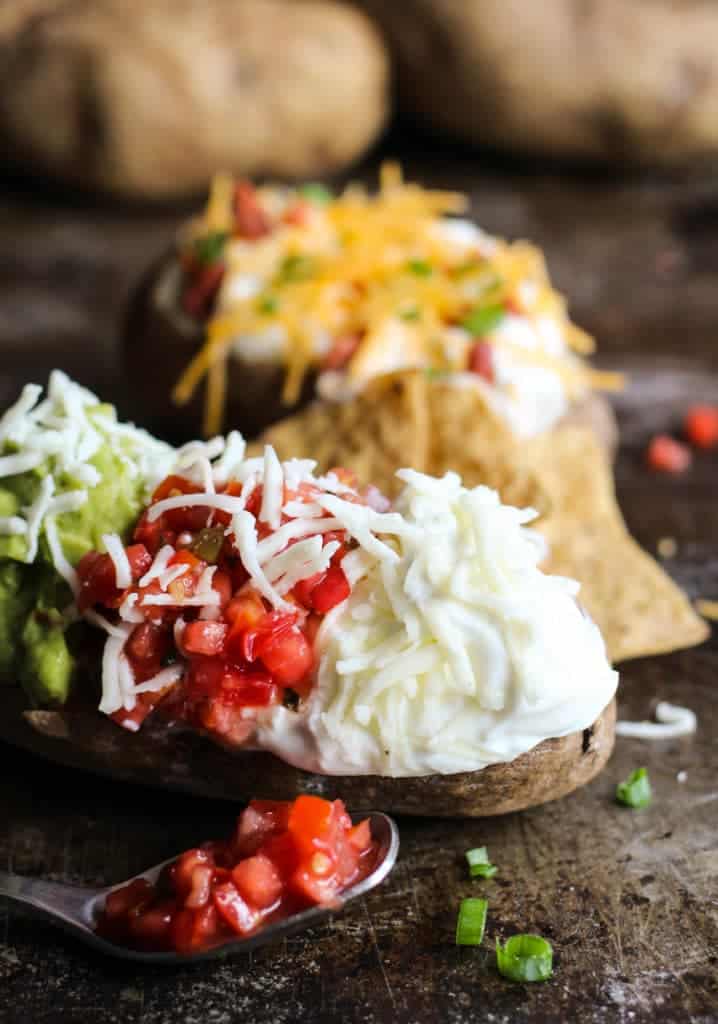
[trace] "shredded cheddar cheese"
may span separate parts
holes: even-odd
[[[187,403],[206,376],[205,432],[212,435],[221,429],[225,405],[227,360],[251,338],[253,361],[259,355],[286,365],[283,400],[289,407],[298,401],[307,372],[329,368],[340,370],[347,385],[356,391],[378,374],[415,367],[455,373],[467,370],[477,335],[464,322],[479,310],[499,309],[498,318],[511,314],[536,331],[536,341],[528,345],[494,324],[479,336],[497,350],[507,352],[515,362],[550,369],[560,376],[571,398],[593,387],[612,389],[622,386],[620,375],[595,372],[579,357],[593,352],[593,339],[569,321],[563,298],[551,288],[542,252],[523,240],[512,244],[486,235],[468,221],[456,217],[467,210],[468,199],[459,193],[430,190],[403,181],[399,165],[387,164],[382,168],[379,193],[371,195],[360,185],[349,185],[339,197],[313,204],[294,190],[260,189],[256,195],[271,218],[271,227],[258,238],[229,238],[224,253],[225,277],[206,329],[205,344],[184,371],[172,395],[177,404]],[[233,183],[226,175],[216,175],[205,214],[192,224],[186,237],[195,241],[220,230],[231,234]],[[553,346],[540,341],[541,318],[555,325]],[[347,339],[354,339],[346,359],[338,365],[331,353]]]

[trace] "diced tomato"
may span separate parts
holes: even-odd
[[[197,654],[212,657],[218,655],[223,652],[229,628],[226,623],[219,621],[202,621],[198,620],[187,624],[182,635],[182,645],[187,654]]]
[[[277,683],[283,686],[291,686],[303,680],[309,673],[314,663],[313,651],[304,635],[297,625],[293,625],[265,637],[261,637],[255,645],[255,653],[270,672]]]
[[[245,856],[253,854],[269,837],[279,832],[286,830],[290,811],[290,804],[283,801],[269,801],[253,800],[242,813],[238,820],[234,840],[234,846],[238,856]]]
[[[145,512],[140,519],[133,533],[133,539],[144,546],[152,556],[156,555],[163,543],[167,542],[172,543],[174,539],[174,535],[167,541],[165,534],[165,528],[162,522],[161,518],[153,521],[149,521],[148,512]]]
[[[192,571],[196,570],[198,571],[206,567],[206,564],[193,553],[186,549],[181,549],[171,556],[168,562],[168,567],[183,565],[187,565]]]
[[[267,613],[266,608],[259,594],[250,590],[236,596],[230,601],[225,610],[225,617],[231,624],[234,630],[245,631],[256,627]]]
[[[219,596],[218,608],[222,610],[226,607],[232,598],[233,588],[232,580],[230,574],[222,569],[217,569],[213,575],[212,580],[212,588]]]
[[[126,648],[128,654],[134,663],[149,663],[153,665],[159,664],[169,651],[170,639],[167,630],[147,621],[137,625],[130,636]]]
[[[347,577],[341,568],[333,565],[324,575],[323,579],[319,582],[312,592],[311,597],[312,609],[321,614],[325,614],[350,595],[351,589]]]
[[[335,338],[331,348],[323,360],[322,367],[325,370],[339,370],[345,366],[350,360],[359,346],[361,339],[361,334],[356,332],[339,335]]]
[[[493,352],[490,344],[484,341],[476,341],[472,346],[469,353],[468,367],[469,371],[477,374],[490,383],[494,382]]]
[[[176,474],[170,474],[159,484],[153,493],[151,503],[153,504],[168,497],[182,494],[197,493],[199,490],[198,486],[186,478]]]
[[[352,488],[356,488],[358,484],[358,479],[356,473],[344,467],[336,466],[338,467],[332,467],[329,472],[338,478],[338,480],[346,486]]]
[[[363,853],[371,846],[372,838],[370,824],[368,819],[365,819],[357,825],[351,828],[347,838],[350,845],[359,853]]]
[[[225,270],[224,263],[219,261],[201,268],[193,277],[182,297],[182,307],[191,317],[200,320],[206,317],[222,282]]]
[[[213,867],[212,861],[207,851],[200,848],[192,848],[181,855],[177,861],[173,882],[178,895],[184,900],[189,896],[193,887],[193,878],[195,870],[200,867]]]
[[[690,443],[697,447],[707,449],[718,445],[718,406],[697,405],[689,409],[685,419],[684,428],[685,434]]]
[[[175,906],[173,901],[169,900],[142,911],[143,912],[129,919],[129,932],[140,947],[155,950],[171,950],[171,943],[170,938]]]
[[[312,795],[301,795],[295,800],[289,815],[288,832],[294,837],[301,852],[308,856],[320,848],[327,848],[332,838],[335,821],[334,805],[328,801]]]
[[[255,670],[251,671],[228,668],[223,675],[221,683],[221,690],[218,697],[223,703],[240,707],[266,707],[279,702],[279,688],[269,676]]]
[[[240,861],[233,870],[232,875],[233,881],[240,893],[249,904],[259,909],[266,909],[278,902],[283,886],[282,879],[276,866],[268,857],[262,854],[258,854]]]
[[[191,874],[191,885],[190,890],[185,900],[185,907],[192,909],[198,909],[208,903],[211,895],[211,888],[214,875],[214,865],[204,864],[194,868]]]
[[[152,563],[153,559],[151,555],[144,544],[139,543],[128,546],[125,550],[130,566],[133,581],[136,581],[148,571]]]
[[[276,801],[252,801],[239,818],[233,840],[211,841],[189,851],[162,869],[155,886],[140,878],[110,894],[97,926],[98,932],[111,941],[149,950],[174,950],[186,954],[204,950],[237,934],[247,936],[267,921],[316,903],[338,907],[343,889],[368,873],[373,866],[371,835],[367,821],[354,827],[341,801],[329,802],[313,796],[300,796],[293,804]]]
[[[325,573],[319,572],[297,582],[293,589],[294,594],[298,601],[308,609],[312,609],[312,594],[317,585],[324,577]]]
[[[655,471],[673,474],[680,474],[688,469],[692,461],[692,455],[689,448],[667,435],[658,435],[651,440],[646,456],[648,464]]]
[[[124,916],[146,903],[153,893],[153,885],[144,878],[137,878],[127,885],[116,889],[107,895],[104,906],[104,913],[107,917],[112,919]]]
[[[173,948],[184,954],[189,954],[208,947],[216,943],[222,935],[215,902],[197,911],[189,909],[180,910],[174,919],[170,931],[170,939]]]
[[[253,185],[246,181],[236,182],[234,193],[235,235],[251,240],[255,240],[268,234],[271,229],[271,224],[268,214],[263,208],[256,190]]]
[[[282,219],[286,223],[301,227],[306,226],[310,221],[313,209],[311,204],[303,200],[298,200],[289,207],[284,213]]]
[[[338,902],[337,897],[340,888],[340,884],[332,862],[327,854],[320,852],[315,854],[307,864],[303,864],[291,877],[289,881],[289,889],[304,902],[311,904],[334,904]]]
[[[250,908],[232,881],[228,881],[214,888],[213,893],[214,905],[226,924],[237,934],[247,934],[259,925],[260,917],[258,910]]]
[[[83,611],[98,604],[107,604],[115,598],[119,592],[116,586],[115,566],[109,555],[90,550],[83,556],[77,566],[77,572],[80,584],[80,589],[77,600],[79,610]]]

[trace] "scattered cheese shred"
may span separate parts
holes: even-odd
[[[656,722],[644,721],[636,722],[622,721],[616,722],[616,735],[624,737],[643,739],[655,739],[659,740],[677,738],[693,734],[697,727],[697,718],[694,712],[687,708],[665,702],[659,702],[655,709]]]

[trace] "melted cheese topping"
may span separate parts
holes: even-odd
[[[230,239],[224,251],[226,270],[203,348],[184,373],[173,395],[180,404],[189,400],[205,374],[210,382],[206,420],[208,432],[218,430],[222,419],[226,360],[233,356],[255,363],[283,363],[286,367],[284,399],[288,406],[298,401],[304,376],[311,369],[319,370],[318,391],[325,398],[342,401],[361,391],[373,377],[400,370],[422,368],[451,374],[466,371],[477,335],[461,324],[476,310],[509,310],[511,315],[482,329],[479,338],[492,346],[496,373],[488,385],[473,373],[474,381],[497,395],[496,407],[519,433],[535,433],[554,423],[573,401],[593,387],[620,387],[618,374],[596,374],[580,357],[593,351],[592,339],[569,321],[563,299],[552,289],[541,252],[524,242],[509,243],[488,236],[468,220],[455,217],[468,207],[466,197],[403,183],[396,166],[385,167],[379,193],[372,197],[356,184],[322,206],[304,202],[299,224],[290,217],[299,197],[293,190],[258,189],[259,199],[277,220],[270,233],[256,240]],[[222,176],[214,186],[205,215],[190,226],[189,241],[217,230],[232,231],[231,207],[226,198],[226,179]],[[338,367],[328,356],[348,341],[355,349]],[[222,228],[218,228],[217,210],[226,210]]]

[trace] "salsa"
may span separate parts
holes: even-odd
[[[149,951],[191,954],[252,934],[266,925],[316,905],[340,907],[342,892],[371,873],[375,865],[377,847],[372,838],[368,818],[354,826],[341,800],[330,802],[315,796],[303,795],[290,802],[253,800],[239,817],[234,834],[227,840],[207,842],[186,852],[162,870],[155,884],[141,877],[109,894],[96,926],[97,933],[116,944]]]
[[[134,732],[156,707],[172,720],[182,721],[222,742],[238,746],[252,737],[258,711],[281,703],[294,708],[310,694],[315,666],[314,638],[324,616],[347,597],[352,589],[340,563],[355,544],[344,529],[321,533],[322,550],[331,555],[325,570],[296,580],[284,597],[285,610],[277,610],[251,583],[250,577],[227,530],[231,517],[227,511],[198,504],[170,508],[153,518],[152,509],[159,502],[202,493],[202,487],[183,476],[170,475],[158,487],[135,528],[130,544],[123,548],[126,577],[118,586],[117,557],[91,550],[77,566],[79,611],[101,612],[106,621],[127,631],[123,650],[132,683],[133,701],[111,713],[115,722]],[[259,542],[275,532],[261,518],[264,487],[259,483],[241,500],[254,519]],[[300,509],[316,497],[318,487],[303,481],[294,492],[284,488],[283,503],[291,502]],[[363,498],[349,488],[352,475],[337,469],[333,473],[347,482],[345,497],[355,502],[376,504],[381,498],[370,489]],[[230,480],[215,494],[236,499],[242,491],[240,483]],[[283,513],[279,527],[290,522]],[[290,552],[294,542],[290,539],[285,548]]]

